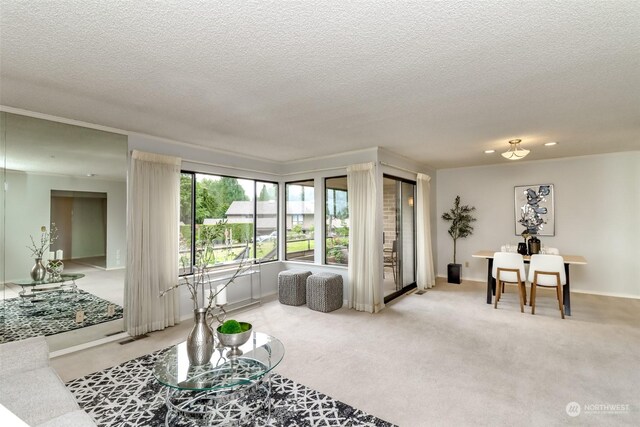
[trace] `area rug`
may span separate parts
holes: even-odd
[[[82,408],[92,416],[99,426],[109,427],[134,426],[164,426],[166,410],[165,401],[165,388],[156,381],[153,375],[153,366],[165,350],[161,350],[70,382],[66,385],[75,396]],[[254,426],[282,427],[323,426],[347,426],[394,427],[391,424],[323,394],[277,374],[273,374],[271,378],[272,385],[271,402],[271,415],[265,410],[259,411],[249,425]],[[170,425],[197,426],[196,421],[184,420]]]
[[[68,290],[40,292],[35,298],[10,298],[0,302],[0,343],[20,340],[26,338],[44,335],[52,335],[123,318],[123,311],[122,307],[85,291],[80,290],[78,293]],[[83,322],[76,322],[76,312],[83,309],[85,317]],[[114,306],[113,315],[109,315],[108,310],[109,304]]]

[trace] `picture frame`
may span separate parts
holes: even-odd
[[[514,187],[514,213],[515,235],[520,236],[526,229],[531,234],[535,234],[539,236],[555,236],[555,215],[554,202],[555,190],[553,184],[536,184],[534,185],[522,185]]]

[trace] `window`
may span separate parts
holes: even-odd
[[[277,203],[278,185],[274,183],[222,176],[187,172],[182,172],[181,177],[180,214],[180,258],[181,274],[190,274],[196,255],[207,245],[213,249],[207,263],[212,264],[232,262],[246,256],[263,261],[277,260]]]
[[[348,199],[347,184],[347,176],[340,177],[328,178],[325,181],[326,196],[325,197],[326,202],[325,225],[325,260],[326,264],[348,265],[349,225]]]
[[[256,190],[259,194],[256,206],[256,246],[257,258],[266,261],[277,260],[278,236],[278,222],[277,218],[278,212],[278,185],[273,183],[256,181]]]
[[[285,194],[286,204],[285,208],[286,240],[286,260],[292,260],[310,262],[314,262],[314,180],[289,183],[285,184]]]
[[[298,225],[302,226],[304,222],[304,215],[300,214],[293,214],[292,216],[291,214],[292,222],[292,226],[294,227]]]

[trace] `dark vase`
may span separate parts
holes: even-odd
[[[540,248],[541,244],[540,240],[535,237],[531,237],[528,242],[529,246],[529,255],[539,254],[540,252]]]
[[[518,245],[518,253],[524,256],[527,255],[527,244],[523,242],[520,242]]]

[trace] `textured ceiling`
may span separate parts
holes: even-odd
[[[640,1],[590,1],[350,2],[317,0],[313,2],[273,1],[269,2],[207,1],[122,2],[94,0],[45,2],[0,0],[0,104],[280,161],[301,159],[378,146],[438,168],[504,162],[498,154],[485,155],[483,149],[507,150],[508,139],[521,138],[532,159],[538,159],[640,149]],[[560,141],[555,148],[542,147],[542,142]]]

